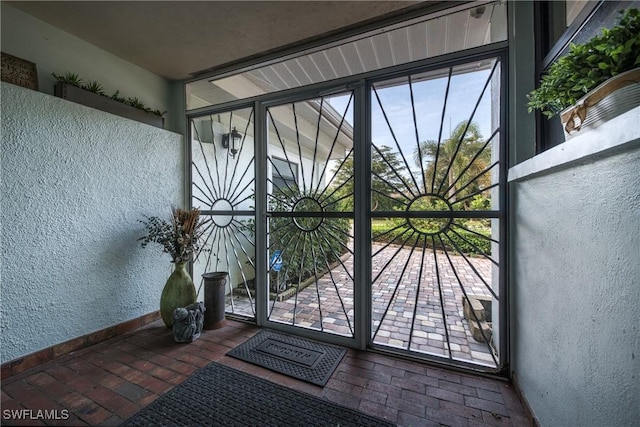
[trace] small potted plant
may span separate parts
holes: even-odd
[[[123,117],[145,123],[156,127],[163,128],[164,123],[163,114],[160,110],[152,110],[144,105],[139,99],[134,97],[124,98],[119,95],[119,90],[110,96],[106,95],[102,86],[98,81],[90,81],[86,83],[75,73],[68,72],[63,75],[52,74],[56,81],[54,88],[54,95],[58,97]]]
[[[188,210],[173,207],[170,221],[157,217],[147,217],[145,221],[141,221],[147,229],[147,235],[138,239],[144,249],[149,243],[156,243],[161,245],[164,253],[168,253],[171,257],[174,264],[174,270],[168,279],[162,292],[160,304],[160,311],[163,321],[168,328],[172,328],[174,309],[188,306],[196,302],[197,295],[193,281],[186,268],[188,262],[196,259],[202,249],[202,237],[208,228],[209,221],[200,219],[200,211],[196,208]]]
[[[640,95],[640,41],[640,12],[636,7],[621,11],[619,22],[610,29],[603,28],[601,33],[583,44],[572,44],[568,53],[553,63],[542,78],[539,87],[528,94],[529,113],[538,108],[548,119],[559,114],[567,137],[585,127],[602,120],[607,120],[628,110],[639,104],[637,100]]]

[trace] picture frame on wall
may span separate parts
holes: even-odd
[[[38,90],[38,81],[36,65],[35,63],[25,60],[3,52],[1,52],[1,81],[9,83],[34,90]]]

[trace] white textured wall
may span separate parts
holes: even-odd
[[[181,205],[184,199],[184,141],[180,135],[105,113],[54,97],[2,82],[1,177],[1,362],[5,362],[41,349],[158,310],[161,289],[170,272],[170,258],[157,247],[141,249],[136,239],[145,233],[138,220],[144,215],[169,215],[171,205]]]
[[[600,158],[512,183],[512,220],[511,330],[513,370],[525,397],[542,426],[637,426],[640,419],[640,149],[637,141]]]

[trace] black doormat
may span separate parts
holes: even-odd
[[[394,426],[389,422],[330,402],[308,394],[302,393],[214,362],[199,370],[182,383],[160,397],[124,422],[124,427],[149,426],[217,426],[234,427],[257,426],[289,427],[326,426]]]
[[[345,348],[313,341],[264,329],[242,344],[228,352],[227,355],[254,364],[261,366],[310,383],[322,386],[326,384],[347,350]]]

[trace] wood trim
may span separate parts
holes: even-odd
[[[136,318],[132,319],[98,331],[63,342],[24,356],[5,363],[1,365],[1,379],[4,380],[21,372],[57,358],[73,351],[79,350],[120,335],[127,333],[160,319],[160,315],[159,310]]]

